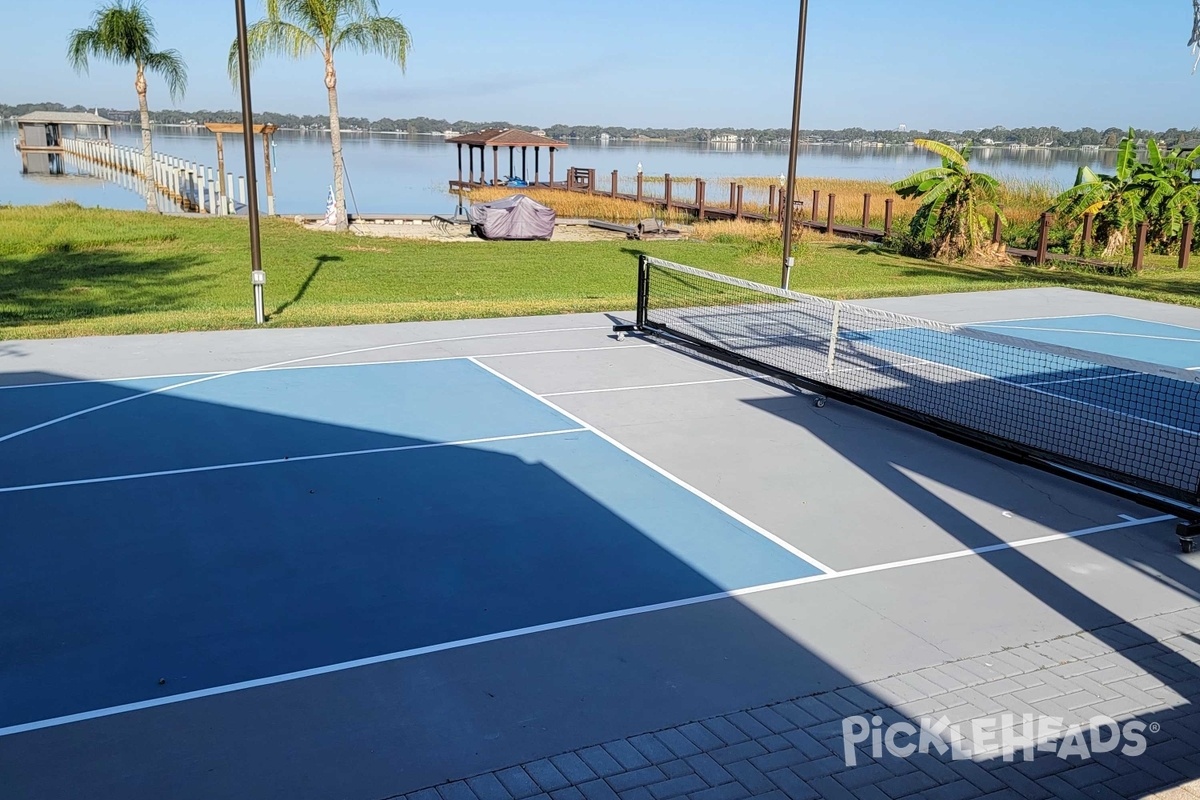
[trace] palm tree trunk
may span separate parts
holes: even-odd
[[[334,182],[335,218],[335,230],[340,231],[348,230],[348,223],[344,185],[344,170],[337,91],[336,87],[337,83],[332,53],[326,52],[326,73],[325,78],[328,94]]]
[[[143,169],[145,184],[147,211],[152,212],[159,212],[157,200],[156,186],[154,178],[152,141],[147,96],[147,86],[143,65],[138,64],[137,77],[135,84],[139,100],[140,119],[143,150]]]

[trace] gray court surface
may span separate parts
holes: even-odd
[[[305,365],[473,357],[810,557],[826,575],[724,598],[590,621],[213,696],[0,736],[0,798],[384,798],[407,794],[415,800],[578,800],[776,797],[1132,797],[1200,776],[1200,554],[1181,555],[1170,518],[1135,504],[956,444],[836,401],[817,409],[808,396],[634,336],[617,342],[606,314],[555,317],[0,343],[0,386]],[[1020,765],[989,759],[863,759],[853,768],[842,763],[841,718],[866,712],[891,721],[944,712],[955,722],[1002,713],[1036,713],[1083,721],[1096,713],[1157,724],[1145,756],[1066,761],[1049,754]],[[1103,312],[1200,328],[1200,311],[1068,290],[1021,290],[874,301],[864,304],[953,323]]]

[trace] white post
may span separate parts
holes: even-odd
[[[827,372],[832,372],[834,368],[839,329],[841,303],[835,303],[832,319],[830,339],[827,360]]]
[[[225,205],[227,214],[233,213],[235,209],[234,202],[234,177],[232,173],[226,173],[225,180],[226,184]]]
[[[246,204],[247,192],[246,180],[244,176],[239,176],[238,180],[239,202],[244,205]]]

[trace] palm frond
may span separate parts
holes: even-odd
[[[407,57],[412,44],[410,33],[400,20],[393,17],[376,16],[350,23],[343,28],[333,41],[334,49],[345,47],[367,54],[377,54],[405,69]]]
[[[298,59],[321,52],[320,46],[311,33],[295,24],[278,19],[267,18],[253,23],[247,28],[247,43],[250,63],[252,67],[270,55],[278,55],[294,59]],[[238,41],[235,39],[230,48],[227,61],[227,68],[230,78],[236,86],[239,80],[239,60]]]
[[[68,42],[68,61],[74,70],[79,73],[86,74],[89,70],[89,55],[96,52],[98,35],[96,29],[76,29],[70,34]]]
[[[151,53],[144,58],[144,65],[147,71],[161,75],[166,82],[170,96],[175,100],[182,98],[186,91],[187,85],[187,68],[186,63],[178,51],[172,49],[164,51]]]

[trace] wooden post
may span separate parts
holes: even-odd
[[[527,145],[522,145],[522,181],[528,183],[527,172]]]
[[[827,216],[825,232],[831,235],[834,231],[835,203],[836,197],[834,193],[830,193],[828,196]]]
[[[705,200],[706,184],[704,180],[697,178],[697,205],[698,219],[702,222],[705,218]]]
[[[1178,268],[1182,270],[1187,268],[1189,263],[1193,240],[1194,228],[1194,224],[1191,220],[1184,223],[1178,263]]]
[[[743,194],[744,188],[741,184],[737,185],[736,196],[735,219],[740,220],[742,219],[743,211]]]
[[[1051,222],[1051,215],[1047,212],[1043,212],[1040,218],[1039,234],[1036,255],[1036,264],[1040,266],[1045,264],[1047,259],[1049,230]]]
[[[672,208],[672,183],[670,174],[668,172],[664,177],[664,196],[665,214],[670,215]]]
[[[638,171],[636,186],[636,202],[639,204],[643,202],[644,190],[644,177],[642,173]]]
[[[1148,222],[1142,221],[1137,225],[1133,254],[1133,270],[1136,272],[1141,272],[1144,265],[1144,258],[1148,229]]]
[[[227,213],[227,207],[224,188],[225,165],[223,143],[223,134],[217,131],[216,135],[217,157],[217,167],[219,179],[217,186],[218,190],[217,195],[218,208],[220,209],[219,213],[223,215]]]
[[[515,146],[510,146],[510,167],[508,175],[510,179],[514,176],[515,170]]]
[[[460,187],[463,181],[463,169],[462,148],[462,144],[460,141],[457,145],[458,167],[458,183]]]
[[[540,185],[540,147],[535,146],[535,172],[533,185],[536,186]]]
[[[870,225],[871,195],[870,193],[864,193],[862,223],[862,228],[868,229]]]
[[[775,215],[777,188],[774,184],[771,184],[768,192],[768,216],[773,218]]]
[[[618,192],[618,170],[612,170],[611,185],[611,193],[610,191],[611,198],[616,199]]]
[[[593,195],[595,188],[595,168],[588,168],[586,172],[587,174],[587,191],[588,195]]]
[[[998,245],[1002,242],[1002,218],[1000,212],[996,210],[993,220],[992,238],[991,240],[993,244]]]
[[[884,234],[890,236],[892,231],[894,198],[887,198],[885,201],[884,226]]]
[[[1082,241],[1082,248],[1086,251],[1092,244],[1093,235],[1094,215],[1091,213],[1086,213],[1083,220]]]
[[[263,135],[264,157],[264,167],[267,198],[267,213],[270,217],[275,215],[275,199],[273,185],[273,173],[272,168],[270,138],[271,134],[264,131]]]
[[[499,146],[493,144],[493,185],[499,185],[498,176],[499,178],[499,167],[498,152]]]
[[[812,201],[811,218],[814,222],[818,217],[818,213],[820,197],[819,189],[814,189],[812,193]]]
[[[549,167],[549,183],[551,188],[553,188],[554,182],[554,166],[555,148],[550,146],[549,151],[550,156]]]

